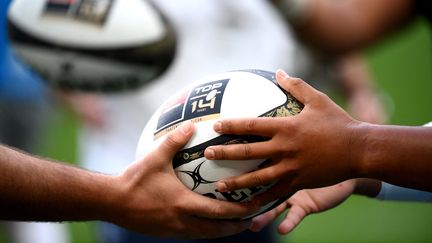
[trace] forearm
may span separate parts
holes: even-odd
[[[357,161],[357,177],[371,178],[391,183],[400,186],[429,191],[432,191],[432,182],[431,178],[432,172],[432,128],[428,127],[385,126],[383,125],[368,125],[361,128],[364,134],[358,137],[362,140],[360,148],[362,150],[361,155]]]
[[[299,0],[307,2],[302,9],[302,13],[296,13],[298,17],[291,21],[296,32],[301,40],[323,51],[333,53],[338,53],[356,49],[372,42],[388,32],[396,28],[410,17],[412,6],[412,0],[347,0],[342,1],[328,0]],[[276,4],[283,10],[286,3],[294,0],[275,0]]]
[[[5,220],[48,221],[91,220],[96,219],[100,219],[106,212],[110,212],[109,208],[114,198],[113,191],[112,178],[108,176],[90,172],[70,166],[37,158],[0,145],[0,218]]]
[[[348,97],[353,96],[358,92],[373,92],[375,89],[375,84],[373,79],[370,74],[370,71],[367,65],[367,61],[360,52],[353,52],[345,55],[338,59],[336,69],[340,79],[342,88],[344,92]]]

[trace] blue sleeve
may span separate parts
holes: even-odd
[[[17,60],[11,50],[8,42],[7,31],[7,12],[9,0],[1,0],[0,3],[0,99],[13,100],[43,100],[45,93],[44,85],[40,80],[37,75],[32,72],[24,65]]]
[[[376,198],[380,200],[402,201],[423,202],[432,202],[432,192],[430,192],[401,187],[394,185],[388,183],[382,182],[382,186],[380,191]]]

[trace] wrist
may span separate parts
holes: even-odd
[[[381,185],[382,185],[381,181],[373,179],[363,178],[358,178],[353,180],[355,185],[354,188],[354,194],[361,195],[374,198],[378,195],[381,189]]]
[[[127,214],[127,209],[126,211],[128,201],[127,197],[128,193],[128,183],[125,182],[122,176],[107,176],[106,181],[109,188],[105,188],[104,192],[106,193],[105,199],[101,199],[100,204],[100,214],[102,220],[113,223],[118,223],[118,219]]]
[[[144,167],[136,168],[142,164],[138,163],[135,163],[130,166],[121,174],[110,178],[112,187],[111,186],[109,199],[107,202],[107,206],[106,218],[103,220],[122,226],[128,226],[128,220],[143,216],[142,215],[143,211],[146,211],[154,206],[150,203],[154,202],[149,200],[150,197],[148,189],[149,181],[144,181],[149,178],[143,176],[149,174],[148,168]],[[150,215],[146,216],[150,218]]]
[[[385,171],[386,157],[385,159],[385,155],[391,151],[386,151],[386,135],[385,126],[367,123],[363,123],[364,125],[359,129],[358,136],[360,138],[361,144],[359,147],[359,154],[358,158],[356,162],[356,178],[370,178],[374,179],[383,180],[382,173],[383,167]]]
[[[87,194],[88,198],[84,197],[83,205],[87,205],[84,210],[87,211],[88,218],[87,216],[85,220],[96,220],[109,221],[118,214],[116,209],[120,204],[119,204],[121,196],[121,190],[115,176],[93,173],[92,178],[91,185],[88,186],[89,190],[86,194]]]
[[[348,148],[350,158],[349,163],[350,163],[351,171],[350,178],[368,178],[370,167],[369,163],[366,157],[366,152],[368,149],[367,141],[370,130],[373,125],[365,122],[359,122],[357,121],[350,125],[351,132],[349,144],[349,150]]]

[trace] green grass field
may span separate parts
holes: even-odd
[[[354,196],[336,209],[308,217],[292,234],[280,238],[280,243],[291,242],[432,242],[432,204],[382,202],[360,197]],[[432,120],[432,45],[430,28],[423,20],[418,20],[403,31],[376,46],[372,47],[365,53],[380,88],[389,94],[393,101],[395,109],[391,119],[392,124],[420,125]],[[72,162],[76,161],[76,129],[79,123],[67,112],[61,109],[56,116],[39,154],[60,160]],[[93,223],[71,223],[70,225],[72,240],[76,243],[95,242]],[[4,234],[0,234],[0,243],[7,243]]]

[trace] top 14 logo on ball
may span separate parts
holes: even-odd
[[[113,4],[114,0],[47,0],[45,5],[44,12],[44,16],[54,16],[68,18],[77,19],[81,20],[97,25],[103,25],[105,22],[108,15]]]
[[[214,119],[219,117],[223,95],[229,79],[223,79],[205,83],[195,87],[182,93],[179,95],[168,101],[162,109],[156,128],[154,139],[156,139],[164,135],[173,130],[180,125],[180,123],[186,120],[192,120],[193,122],[197,122]]]

